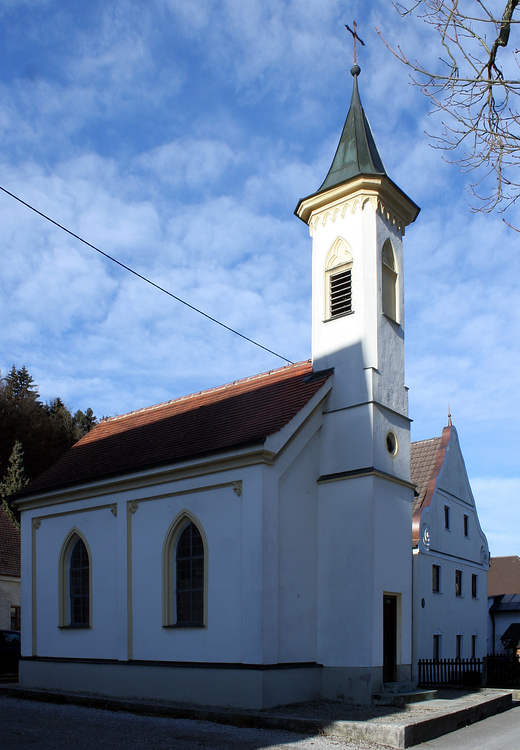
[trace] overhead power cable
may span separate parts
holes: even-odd
[[[0,187],[2,191],[37,214],[73,237],[121,267],[157,289],[201,315],[220,326],[245,340],[290,364],[294,364],[291,360],[266,347],[234,329],[192,305],[176,295],[121,262],[87,241],[20,198],[1,186]]]

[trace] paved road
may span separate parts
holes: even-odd
[[[352,743],[340,738],[299,735],[283,731],[231,727],[205,722],[142,716],[126,713],[68,705],[54,705],[0,695],[0,750],[200,750],[259,750],[263,749],[278,750],[383,750],[379,747],[366,743]]]
[[[434,740],[416,746],[415,750],[520,750],[520,705],[510,710]]]

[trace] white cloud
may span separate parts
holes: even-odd
[[[141,155],[136,161],[137,165],[152,171],[161,181],[185,188],[202,187],[208,183],[214,184],[239,158],[239,153],[224,141],[205,138],[198,138],[188,137],[177,141],[163,144],[148,152]]]
[[[481,524],[486,534],[492,556],[520,555],[520,546],[518,538],[518,529],[520,525],[520,478],[513,478],[493,477],[481,478],[477,477],[472,480],[472,488]]]
[[[291,214],[298,199],[318,189],[331,163],[350,100],[352,44],[338,0],[260,0],[190,3],[162,0],[140,6],[120,0],[94,1],[83,11],[62,2],[43,6],[39,23],[28,5],[9,6],[11,46],[5,46],[0,94],[1,173],[3,185],[99,247],[216,318],[293,360],[310,355],[310,240],[307,228]],[[495,216],[473,215],[468,212],[467,179],[431,149],[423,132],[434,124],[420,91],[408,84],[406,70],[386,49],[373,28],[379,24],[391,42],[403,39],[407,50],[433,63],[439,53],[434,36],[420,23],[402,21],[388,2],[356,3],[351,8],[366,47],[359,49],[361,96],[389,174],[423,209],[405,239],[407,372],[414,440],[440,434],[450,404],[470,476],[516,479],[518,471],[520,361],[518,287],[520,259],[515,235]],[[282,362],[218,327],[119,268],[0,193],[0,320],[9,322],[0,340],[0,368],[27,365],[46,400],[59,395],[74,409],[91,406],[97,415],[119,413],[278,366]],[[507,214],[520,226],[518,208]]]

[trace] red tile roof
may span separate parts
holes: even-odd
[[[429,482],[437,457],[438,450],[441,443],[441,438],[437,437],[426,440],[415,442],[411,444],[411,482],[416,485],[417,495],[414,499],[413,506],[413,511],[421,507],[427,492]]]
[[[156,465],[176,462],[264,441],[266,437],[282,429],[309,401],[325,382],[331,371],[313,374],[311,362],[307,361],[285,367],[103,421],[95,427],[51,467],[27,486],[19,496],[60,486],[91,481],[105,476],[138,470]]]
[[[442,437],[411,443],[411,482],[416,485],[418,495],[414,498],[413,508],[412,531],[412,541],[414,546],[418,545],[420,532],[420,519],[422,508],[429,505],[435,492],[437,479],[443,464],[446,450],[451,434],[451,425],[443,428]]]
[[[517,556],[504,556],[500,557],[491,557],[488,575],[488,596],[494,596],[502,594],[506,594],[511,595],[516,594],[520,594],[520,558]]]
[[[20,534],[12,522],[5,513],[2,507],[0,507],[0,575],[20,577]]]

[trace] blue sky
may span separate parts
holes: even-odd
[[[336,0],[185,0],[114,1],[0,0],[0,184],[97,246],[213,316],[295,362],[310,357],[310,240],[306,226],[292,215],[298,199],[317,190],[330,166],[350,101],[352,44],[343,24],[356,20],[366,46],[359,51],[361,97],[389,176],[423,209],[405,237],[406,367],[413,440],[440,435],[450,405],[492,555],[520,554],[520,404],[519,238],[497,215],[470,214],[469,178],[430,147],[425,133],[438,125],[419,89],[409,85],[408,71],[392,57],[375,32],[375,26],[413,57],[435,65],[440,52],[431,30],[415,19],[402,20],[387,0],[341,3]],[[45,401],[58,395],[74,410],[91,406],[98,417],[117,414],[280,366],[283,362],[220,329],[129,274],[0,193],[0,368],[4,374],[13,364],[30,370]],[[506,218],[520,227],[519,209],[513,206]]]

